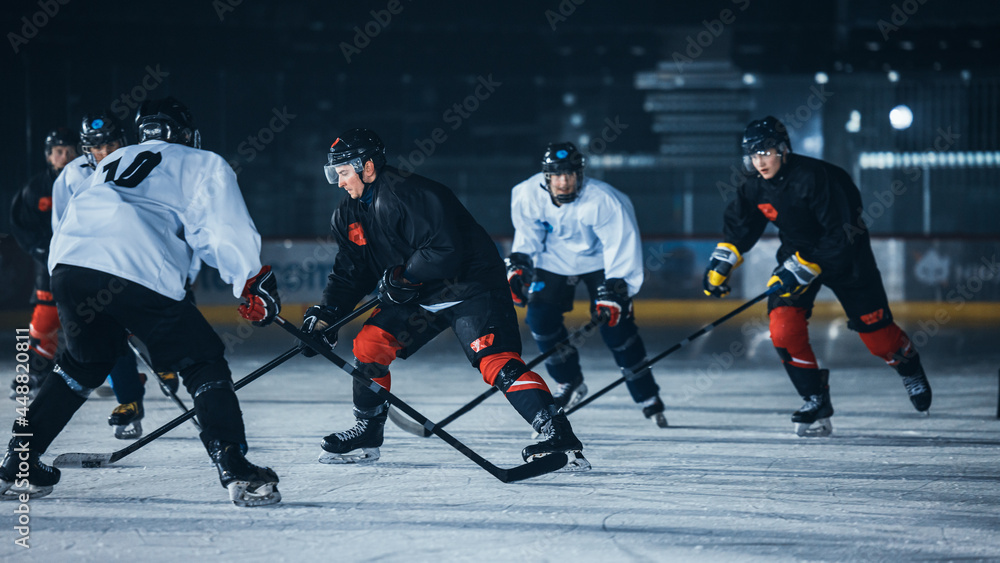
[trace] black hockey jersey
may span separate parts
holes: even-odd
[[[52,236],[51,216],[52,212],[52,186],[58,174],[50,165],[44,171],[32,177],[29,181],[12,199],[10,221],[12,234],[21,248],[37,261],[43,264],[47,261],[49,246]]]
[[[507,287],[505,267],[495,244],[448,187],[415,174],[404,175],[394,167],[384,166],[373,183],[358,200],[345,198],[333,214],[331,227],[339,248],[321,304],[349,310],[374,288],[385,270],[396,265],[404,265],[406,279],[422,284],[418,303],[427,306],[460,301],[482,292]]]
[[[767,180],[759,175],[750,178],[738,188],[736,198],[728,204],[724,216],[724,241],[734,245],[742,254],[754,246],[770,220],[778,228],[781,244],[777,257],[779,264],[797,251],[803,259],[820,265],[825,280],[834,280],[851,274],[855,268],[855,258],[861,245],[871,245],[867,229],[861,218],[862,204],[860,192],[844,169],[820,160],[790,153],[775,178]]]

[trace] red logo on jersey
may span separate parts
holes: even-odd
[[[46,212],[50,211],[52,207],[52,201],[51,197],[43,197],[38,200],[38,207],[39,211]]]
[[[348,235],[348,239],[355,244],[359,246],[367,245],[367,242],[363,230],[359,222],[356,222],[349,225]]]
[[[485,336],[479,338],[474,341],[469,346],[477,353],[486,348],[492,345],[494,340],[494,334],[491,333]]]
[[[884,310],[881,308],[874,312],[864,315],[860,317],[863,322],[867,325],[871,325],[876,323],[883,319],[884,315]]]
[[[758,203],[758,207],[768,220],[775,221],[778,215],[777,211],[772,205],[767,203],[759,204]]]

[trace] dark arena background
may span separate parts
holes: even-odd
[[[595,469],[578,475],[559,472],[513,484],[498,482],[438,438],[412,436],[389,423],[381,460],[371,465],[318,465],[319,439],[352,423],[349,378],[321,357],[295,359],[239,392],[253,458],[281,475],[282,503],[245,511],[229,505],[193,426],[186,424],[107,468],[67,469],[50,497],[30,501],[30,519],[12,502],[0,503],[0,557],[7,561],[206,560],[237,561],[693,561],[1000,560],[1000,350],[1000,3],[968,0],[617,2],[598,0],[463,3],[398,0],[347,2],[9,0],[0,9],[1,50],[0,313],[3,385],[14,375],[16,333],[30,322],[33,263],[9,235],[11,198],[45,163],[43,139],[56,126],[78,131],[83,114],[103,109],[130,125],[142,100],[173,95],[191,108],[206,148],[229,160],[263,242],[262,260],[277,272],[283,317],[297,324],[305,308],[318,302],[337,251],[328,225],[345,191],[327,183],[322,169],[339,132],[365,126],[383,137],[389,163],[450,186],[507,257],[512,242],[511,187],[537,172],[547,143],[571,140],[588,157],[585,174],[606,181],[632,198],[642,238],[645,281],[634,302],[637,322],[651,358],[764,291],[779,243],[772,225],[736,272],[728,299],[705,298],[701,280],[722,230],[723,210],[745,180],[740,141],[747,122],[771,114],[786,124],[794,151],[844,168],[861,190],[865,223],[895,318],[920,350],[935,396],[929,418],[914,412],[895,373],[864,347],[830,289],[821,290],[810,324],[811,345],[830,376],[836,427],[830,438],[799,438],[787,418],[800,403],[771,345],[764,304],[758,304],[653,366],[671,426],[661,429],[644,420],[621,386],[570,417]],[[446,333],[413,358],[393,364],[393,393],[438,422],[488,388]],[[254,328],[238,316],[231,288],[207,267],[194,286],[198,306],[222,336],[236,380],[295,345],[280,327]],[[449,425],[449,432],[504,468],[518,464],[531,432],[502,399],[494,398]],[[69,452],[111,452],[126,446],[105,423],[114,398],[92,397],[42,458]],[[592,393],[621,376],[609,352],[595,335],[578,347]],[[147,434],[182,412],[150,382],[146,387]],[[583,291],[566,322],[572,331],[588,320]],[[341,332],[338,354],[348,357],[357,322]],[[520,323],[526,361],[539,353],[525,323]],[[12,400],[0,423],[18,417]]]

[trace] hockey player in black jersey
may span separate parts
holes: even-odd
[[[859,335],[871,353],[885,360],[898,373],[915,409],[925,413],[931,405],[932,393],[918,354],[904,331],[894,322],[864,222],[859,219],[862,209],[861,194],[845,170],[825,162],[792,153],[790,140],[783,124],[771,115],[748,124],[743,137],[744,165],[752,175],[737,191],[724,213],[724,241],[717,245],[704,278],[705,294],[720,298],[729,292],[728,278],[762,234],[769,220],[778,228],[781,245],[777,254],[778,265],[767,285],[781,287],[768,298],[771,339],[796,390],[806,402],[792,417],[798,435],[827,435],[833,430],[829,418],[834,413],[830,397],[827,370],[820,368],[809,342],[807,326],[817,293],[824,284],[832,290],[848,315],[848,327]]]
[[[29,374],[15,377],[11,386],[13,399],[17,387],[25,385],[28,395],[34,397],[41,383],[51,371],[58,345],[59,320],[50,289],[50,281],[47,263],[49,244],[52,234],[51,219],[53,183],[65,167],[77,157],[76,149],[77,139],[67,128],[61,127],[51,131],[45,138],[46,169],[33,177],[15,196],[11,204],[10,218],[11,232],[20,247],[34,259],[35,271],[34,289],[30,302],[34,307],[29,329]]]
[[[485,382],[498,388],[523,418],[545,438],[542,442],[527,446],[522,453],[525,461],[554,452],[567,452],[571,461],[567,469],[582,470],[590,467],[564,413],[554,405],[552,395],[540,376],[526,367],[521,357],[520,335],[502,260],[493,241],[448,188],[421,176],[406,173],[386,164],[384,144],[373,131],[355,128],[340,135],[331,146],[325,171],[328,181],[349,193],[332,216],[332,232],[340,248],[320,304],[307,309],[302,330],[308,333],[322,329],[351,311],[364,296],[377,287],[381,301],[352,344],[358,369],[383,388],[390,389],[390,363],[396,358],[407,358],[449,326],[455,332],[469,361],[481,372]],[[330,434],[323,441],[321,463],[369,462],[378,459],[389,404],[363,384],[353,383],[355,426],[347,431]],[[311,349],[304,348],[305,355],[314,355]],[[336,337],[327,342],[333,349]]]

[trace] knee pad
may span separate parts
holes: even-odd
[[[770,320],[769,325],[772,342],[783,362],[804,368],[817,368],[816,359],[809,342],[808,329],[808,323],[805,308],[782,306],[773,309],[769,315]]]
[[[233,388],[231,372],[223,357],[211,360],[192,364],[179,370],[178,374],[188,392],[195,398],[201,393],[226,386]]]
[[[353,341],[353,353],[359,362],[366,364],[380,364],[387,367],[396,357],[397,352],[403,347],[392,334],[378,327],[366,324]]]
[[[560,330],[565,331],[563,324],[563,314],[557,307],[543,302],[537,303],[529,303],[525,320],[536,340],[539,340],[539,335],[543,336],[551,334]]]
[[[549,393],[548,387],[537,373],[529,370],[517,354],[506,352],[487,356],[480,361],[480,368],[485,382],[496,387],[505,394],[511,391],[518,391],[532,389],[542,390]]]
[[[899,326],[894,323],[875,331],[859,334],[863,342],[872,354],[881,358],[890,365],[894,366],[907,357],[911,356],[913,353],[909,338]]]
[[[60,325],[57,309],[54,305],[46,304],[39,304],[35,306],[29,328],[29,335],[32,341],[31,348],[41,356],[47,359],[53,359],[58,347],[58,332]]]
[[[354,366],[359,373],[387,390],[391,389],[391,373],[388,366],[374,362],[363,362],[358,359],[355,361]],[[360,385],[360,381],[355,383]]]

